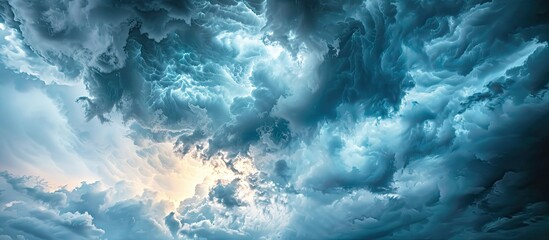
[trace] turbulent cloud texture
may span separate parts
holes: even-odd
[[[495,0],[446,1],[350,0],[221,0],[199,1],[189,0],[115,1],[93,0],[0,0],[1,33],[0,106],[0,161],[3,171],[0,182],[0,239],[540,239],[549,233],[549,177],[549,126],[549,5],[541,0],[517,1]],[[55,189],[41,180],[72,181],[79,176],[100,181]]]

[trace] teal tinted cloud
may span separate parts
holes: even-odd
[[[140,195],[134,199],[114,201],[107,207],[96,207],[108,201],[99,196],[81,195],[80,205],[74,207],[70,195],[78,191],[20,191],[12,184],[14,195],[33,199],[29,205],[44,203],[33,194],[64,194],[64,198],[46,210],[58,214],[32,221],[57,222],[50,219],[73,217],[82,223],[83,238],[134,239],[198,238],[215,239],[310,239],[537,238],[547,232],[548,196],[544,189],[549,183],[544,171],[548,166],[548,95],[549,72],[545,66],[548,56],[549,9],[543,1],[383,1],[99,1],[33,1],[13,0],[1,3],[3,24],[11,31],[2,55],[6,71],[21,72],[33,77],[33,85],[82,84],[87,90],[75,99],[84,106],[80,116],[92,121],[128,124],[130,138],[138,148],[136,163],[150,162],[151,168],[136,167],[138,175],[157,177],[174,170],[175,163],[167,158],[149,159],[156,151],[140,149],[142,144],[170,144],[178,157],[190,157],[213,167],[218,174],[210,176],[212,184],[197,184],[195,196],[182,200],[179,207],[164,215],[154,211],[156,201]],[[11,238],[23,233],[40,239],[42,233],[20,223],[4,227]],[[11,129],[22,121],[5,121],[3,132],[18,137],[26,134]],[[6,98],[0,106],[4,117],[15,111]],[[40,127],[30,139],[55,135]],[[55,158],[65,158],[56,147],[43,144]],[[6,173],[4,179],[19,179]]]

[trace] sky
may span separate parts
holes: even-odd
[[[503,0],[211,0],[207,1],[189,0],[0,0],[0,240],[71,239],[541,239],[549,233],[549,93],[549,5],[542,0],[513,1]]]

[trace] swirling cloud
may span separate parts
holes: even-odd
[[[42,147],[59,166],[76,165],[110,185],[124,178],[141,186],[133,198],[108,198],[121,192],[113,187],[99,190],[95,184],[84,183],[74,190],[46,191],[39,186],[21,187],[28,180],[3,173],[4,187],[10,193],[0,200],[6,210],[4,229],[6,237],[48,238],[163,239],[309,239],[538,238],[547,233],[549,204],[545,188],[549,183],[544,171],[548,167],[549,99],[547,94],[549,71],[544,65],[549,58],[549,7],[542,1],[458,1],[288,1],[284,0],[138,1],[43,1],[9,0],[1,3],[3,43],[1,57],[8,80],[1,86],[1,112],[16,113],[15,106],[23,106],[26,111],[45,116],[44,128],[28,128],[37,116],[2,117],[0,132],[10,135],[0,154],[11,171],[24,172],[14,159],[32,160],[45,152],[18,151],[12,145],[16,139]],[[98,129],[116,128],[111,145],[95,154],[94,144],[106,141]],[[68,98],[84,106],[84,114],[66,104]],[[185,196],[176,208],[161,200]],[[29,97],[39,102],[8,102]],[[26,84],[31,91],[21,91],[17,86]],[[15,221],[15,214],[25,216],[25,221]],[[155,189],[156,197],[146,189]],[[103,159],[93,164],[91,158]]]

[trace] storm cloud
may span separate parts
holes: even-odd
[[[520,1],[491,0],[449,1],[415,1],[225,0],[195,1],[190,0],[118,1],[86,0],[0,1],[3,40],[0,55],[3,67],[0,85],[0,134],[7,136],[0,146],[2,169],[22,175],[40,175],[40,170],[24,174],[22,160],[40,165],[40,154],[61,166],[79,166],[102,182],[82,183],[74,188],[46,189],[46,183],[2,172],[0,238],[29,239],[542,239],[549,229],[549,178],[545,175],[549,165],[549,67],[549,5],[542,0]],[[97,154],[97,144],[108,138],[92,130],[114,126],[123,129]],[[179,188],[195,192],[173,206],[161,194]],[[144,187],[128,191],[124,177]],[[20,150],[29,143],[40,146],[39,151]],[[17,107],[38,115],[18,114]],[[32,128],[41,115],[45,124]],[[77,85],[85,91],[66,93]],[[76,102],[83,108],[66,107]]]

